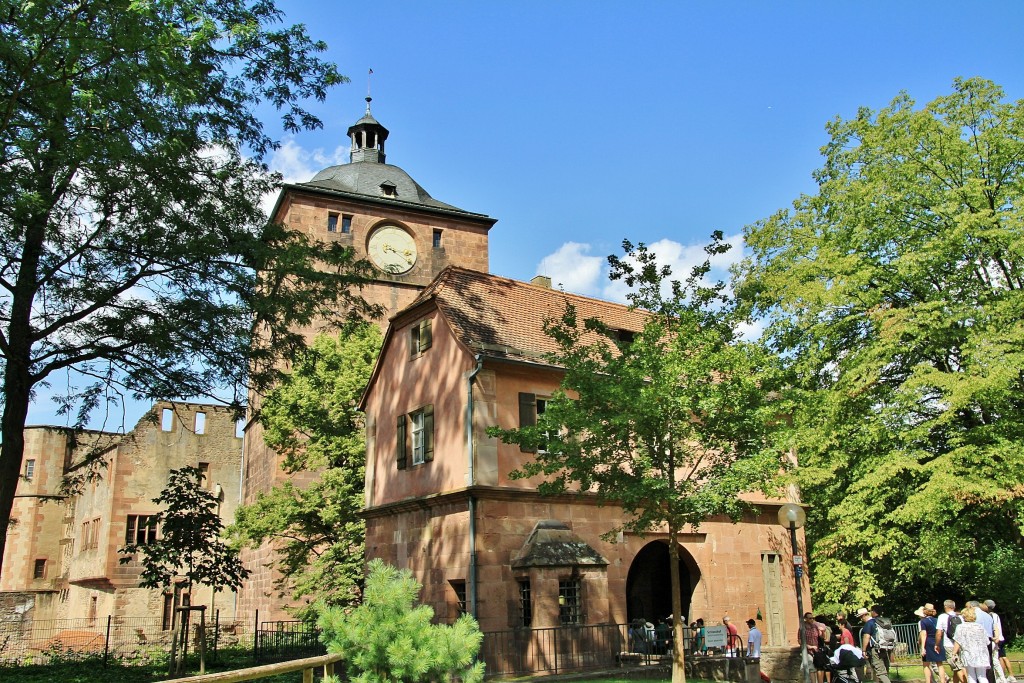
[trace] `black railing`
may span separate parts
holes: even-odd
[[[262,663],[281,661],[315,656],[326,654],[326,647],[319,641],[319,631],[313,623],[297,621],[281,621],[259,622],[254,636],[254,657],[257,662]]]

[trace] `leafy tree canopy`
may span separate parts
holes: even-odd
[[[979,591],[1002,584],[996,572],[1024,561],[1021,545],[1024,468],[1024,131],[1024,102],[1007,102],[1002,89],[986,79],[954,80],[952,93],[920,107],[905,93],[877,113],[864,108],[852,119],[831,122],[816,194],[797,198],[792,207],[745,229],[752,255],[745,264],[740,289],[770,321],[765,340],[786,359],[795,385],[804,394],[793,414],[801,466],[795,474],[812,509],[807,529],[812,548],[815,598],[822,607],[906,596],[910,587],[933,601],[961,591]]]
[[[399,570],[375,558],[369,565],[363,605],[349,610],[338,607],[324,608],[318,621],[322,633],[321,638],[330,652],[343,654],[348,678],[355,683],[423,683],[457,679],[467,683],[478,683],[483,680],[484,663],[475,661],[483,639],[477,623],[471,615],[464,614],[452,625],[432,624],[434,610],[426,605],[414,605],[422,588],[407,569]]]
[[[320,334],[284,379],[266,398],[260,414],[266,444],[285,457],[283,466],[288,473],[316,473],[305,485],[290,479],[236,512],[236,522],[229,531],[238,542],[258,545],[271,540],[280,553],[281,588],[289,588],[294,599],[313,597],[328,604],[347,604],[354,601],[363,570],[365,525],[359,514],[364,504],[365,443],[362,414],[356,409],[380,348],[381,336],[377,326],[366,323],[340,338]]]
[[[721,283],[705,285],[709,263],[696,267],[685,282],[672,281],[670,268],[658,266],[656,255],[643,246],[624,242],[625,256],[609,258],[612,279],[622,279],[631,289],[630,306],[648,312],[644,327],[629,341],[597,319],[579,320],[571,304],[560,319],[545,321],[545,331],[559,346],[551,361],[565,370],[560,388],[548,402],[536,425],[515,429],[492,428],[489,433],[538,452],[512,477],[542,476],[541,492],[590,491],[601,501],[621,506],[626,515],[622,527],[641,533],[667,527],[670,539],[673,614],[680,614],[676,534],[688,526],[696,528],[711,516],[738,518],[746,508],[740,493],[768,488],[782,463],[775,432],[785,424],[778,416],[786,410],[776,386],[780,375],[771,356],[736,335],[744,314]],[[683,678],[681,642],[683,620],[676,620],[674,677]],[[709,255],[729,249],[716,232],[707,250]],[[599,332],[596,343],[584,331]]]
[[[135,554],[141,555],[142,573],[139,585],[149,588],[166,588],[172,586],[177,577],[185,577],[189,584],[203,584],[218,590],[222,588],[237,589],[250,572],[242,565],[237,553],[220,537],[223,527],[218,511],[218,502],[213,493],[203,487],[201,471],[193,466],[170,471],[167,487],[152,501],[165,508],[151,521],[160,534],[156,541],[130,544],[121,549],[121,565],[133,562]]]
[[[0,453],[0,557],[22,459],[24,424],[33,392],[56,376],[71,384],[62,406],[84,424],[92,408],[117,406],[125,397],[153,400],[214,395],[240,406],[249,391],[273,385],[281,363],[305,343],[299,331],[317,321],[373,313],[354,290],[366,273],[350,249],[313,243],[309,238],[266,223],[259,201],[279,183],[260,160],[275,144],[254,112],[262,105],[278,108],[289,132],[321,125],[301,103],[324,98],[327,88],[344,80],[335,67],[317,57],[326,46],[309,38],[303,26],[278,26],[282,15],[271,0],[252,3],[241,0],[41,0],[37,2],[0,2],[0,196],[0,360],[3,377],[2,449]]]

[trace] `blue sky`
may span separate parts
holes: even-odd
[[[312,107],[324,121],[324,129],[284,138],[284,146],[267,161],[292,181],[309,179],[322,167],[348,161],[346,130],[364,111],[368,69],[372,69],[373,115],[391,131],[387,144],[388,161],[403,168],[438,200],[498,218],[490,239],[491,272],[523,280],[541,272],[571,291],[607,298],[617,297],[604,280],[603,257],[618,250],[623,237],[652,244],[681,271],[696,260],[710,231],[720,229],[737,244],[742,228],[788,205],[800,194],[815,191],[811,173],[820,166],[827,120],[852,117],[860,106],[878,110],[904,89],[921,105],[950,90],[954,77],[983,76],[1003,86],[1010,100],[1024,99],[1024,2],[607,2],[603,1],[431,2],[351,2],[281,1],[286,23],[305,23],[311,36],[329,43],[328,57],[352,80]],[[59,423],[46,401],[33,407],[29,422]],[[268,131],[278,125],[268,113]]]

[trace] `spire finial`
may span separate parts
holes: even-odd
[[[371,77],[373,73],[373,69],[369,68],[368,72],[367,83],[367,94],[366,98],[367,106],[366,113],[370,115],[370,102],[372,101],[371,92]]]

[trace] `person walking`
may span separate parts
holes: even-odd
[[[985,600],[985,604],[989,613],[993,618],[998,657],[998,661],[1005,675],[1005,679],[1010,683],[1017,683],[1016,679],[1013,675],[1013,671],[1009,661],[1006,656],[1005,645],[1006,647],[1006,634],[1003,628],[1001,620],[998,614],[994,611],[996,605],[993,600]]]
[[[967,683],[966,672],[961,663],[959,655],[953,656],[954,645],[953,636],[958,625],[963,622],[962,618],[956,611],[956,601],[946,599],[944,603],[944,613],[938,617],[936,631],[937,646],[940,642],[946,654],[946,660],[952,672],[952,677],[955,683]]]
[[[924,672],[925,683],[933,683],[933,676],[938,678],[934,683],[947,683],[947,677],[943,665],[946,659],[945,652],[937,640],[937,624],[936,611],[933,604],[927,603],[914,612],[920,618],[919,625],[919,646]]]
[[[987,671],[990,667],[990,656],[989,644],[990,640],[982,624],[977,621],[977,613],[982,610],[973,608],[970,604],[962,610],[961,616],[964,621],[956,629],[953,636],[954,644],[954,656],[959,656],[966,671],[968,683],[979,683],[987,679]]]
[[[861,631],[861,648],[876,679],[880,683],[891,683],[888,673],[889,669],[889,653],[879,648],[875,637],[878,626],[876,619],[881,614],[879,606],[873,606],[870,611],[865,608],[859,608],[857,614],[864,625]]]
[[[754,619],[748,619],[746,623],[749,629],[747,641],[747,657],[755,657],[759,658],[761,656],[762,636],[761,632],[757,627]]]
[[[723,623],[727,629],[727,641],[725,657],[738,657],[740,644],[740,640],[737,627],[732,622],[731,618],[727,615],[723,617]]]

